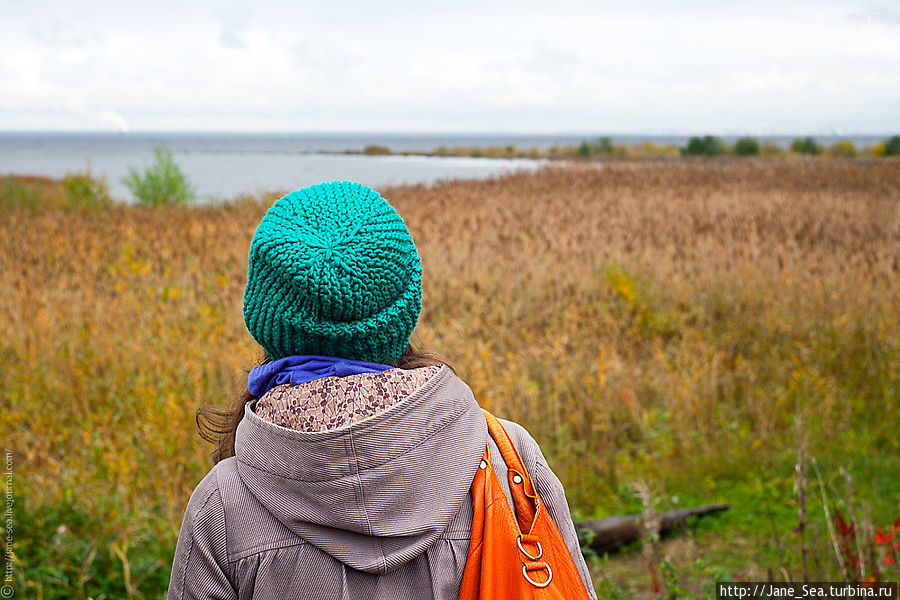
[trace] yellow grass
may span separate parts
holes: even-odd
[[[793,451],[794,414],[803,414],[815,439],[810,451],[825,453],[846,444],[900,454],[897,437],[883,421],[897,422],[900,341],[900,161],[865,163],[820,159],[813,161],[623,162],[550,169],[498,179],[381,190],[407,221],[424,262],[424,309],[416,335],[422,344],[447,356],[484,405],[529,427],[568,489],[572,508],[581,515],[603,515],[627,505],[622,487],[640,477],[694,499],[720,495],[720,483],[775,464]],[[266,203],[245,199],[229,205],[203,208],[114,206],[101,210],[7,207],[1,217],[0,350],[5,358],[0,426],[17,459],[17,473],[28,502],[37,507],[62,500],[110,517],[111,535],[127,540],[129,524],[153,521],[173,535],[191,490],[209,467],[209,449],[197,436],[193,413],[201,402],[225,403],[237,392],[260,353],[242,325],[241,302],[249,241]]]

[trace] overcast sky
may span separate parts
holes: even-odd
[[[367,2],[321,1],[79,1],[0,0],[0,130],[260,131],[265,132],[343,131],[403,132],[819,134],[826,133],[895,133],[900,131],[900,1],[863,2],[712,1],[532,2],[385,0]]]

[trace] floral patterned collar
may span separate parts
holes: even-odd
[[[257,415],[279,426],[306,432],[324,431],[339,428],[374,415],[401,401],[423,385],[441,369],[440,364],[409,370],[394,368],[374,373],[361,373],[342,377],[338,376],[324,377],[296,385],[288,383],[277,385],[261,396],[254,409]]]

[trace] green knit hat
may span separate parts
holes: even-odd
[[[276,201],[263,218],[253,236],[249,256],[248,280],[244,294],[243,314],[248,330],[272,360],[299,354],[313,354],[391,364],[404,352],[421,310],[421,271],[420,260],[407,227],[394,209],[375,191],[361,184],[348,182],[332,182],[319,184],[293,192]]]

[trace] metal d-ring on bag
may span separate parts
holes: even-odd
[[[463,600],[489,600],[530,598],[588,600],[589,596],[565,541],[537,493],[525,466],[506,430],[494,416],[484,410],[489,432],[509,470],[508,477],[515,513],[491,464],[490,451],[486,448],[472,485],[474,515],[471,539],[459,597]]]

